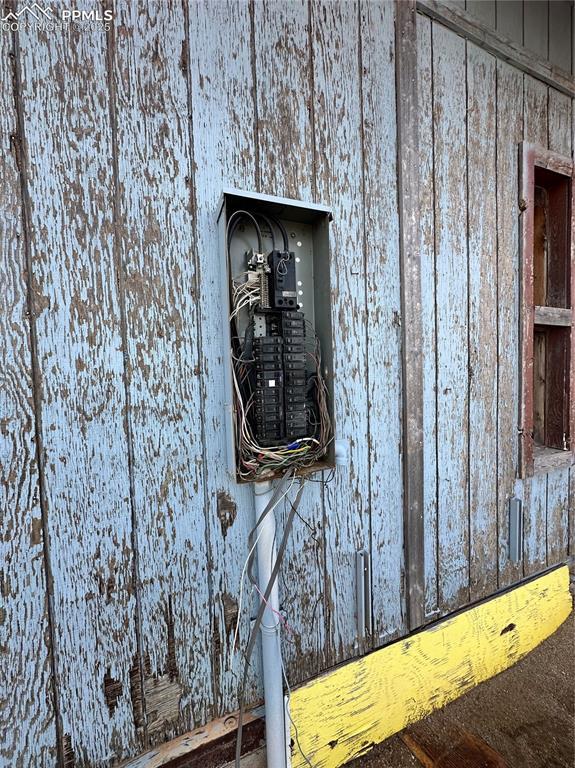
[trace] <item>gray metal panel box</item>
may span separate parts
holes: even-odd
[[[230,288],[232,278],[245,268],[245,253],[254,233],[249,224],[240,228],[231,244],[229,258],[227,244],[227,221],[234,211],[246,209],[274,217],[282,222],[288,233],[290,248],[295,254],[298,303],[307,320],[313,327],[320,341],[322,358],[322,369],[329,396],[329,409],[333,433],[334,425],[333,402],[333,339],[331,315],[329,224],[332,218],[330,210],[325,206],[233,189],[224,189],[219,207],[218,220],[222,286],[222,317],[225,355],[225,417],[228,472],[239,482],[244,482],[237,476],[237,467],[232,370],[232,342],[229,318],[231,311]],[[335,449],[333,438],[324,459],[309,467],[297,471],[299,475],[335,467]]]

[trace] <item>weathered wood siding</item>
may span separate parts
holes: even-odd
[[[222,323],[216,214],[221,191],[229,186],[331,205],[334,217],[331,231],[337,437],[348,441],[350,460],[328,485],[311,481],[305,489],[280,581],[281,608],[293,632],[283,637],[287,674],[292,684],[407,633],[404,543],[402,334],[396,128],[396,64],[393,2],[234,0],[182,2],[116,0],[109,31],[96,24],[44,31],[31,27],[0,34],[1,394],[0,651],[14,674],[0,678],[0,766],[107,766],[236,708],[243,654],[257,602],[247,589],[239,617],[240,579],[254,517],[253,490],[230,480],[225,462]],[[565,470],[517,484],[519,279],[517,143],[525,137],[567,154],[572,152],[572,105],[566,97],[418,14],[424,421],[425,606],[428,619],[475,600],[574,553],[575,472]],[[359,642],[355,601],[355,554],[371,551],[373,635]],[[507,553],[507,502],[514,493],[525,499],[525,563],[512,567]],[[262,699],[258,654],[249,675],[247,703]],[[491,3],[468,3],[470,13],[492,13]],[[549,36],[561,33],[554,11],[549,18]],[[277,511],[281,528],[288,503]],[[239,620],[238,648],[231,644]]]
[[[418,19],[419,65],[421,96],[420,164],[422,215],[422,271],[427,275],[429,293],[423,295],[425,375],[424,382],[426,533],[426,609],[429,617],[483,596],[564,559],[568,553],[569,512],[575,502],[569,496],[569,469],[563,469],[518,482],[518,478],[520,276],[518,143],[525,139],[572,157],[571,99],[516,69],[420,14]],[[515,494],[524,500],[524,564],[511,564],[508,552],[508,500]]]
[[[114,256],[112,141],[106,35],[98,26],[88,34],[74,26],[52,35],[29,25],[18,33],[20,49],[15,62],[23,119],[19,138],[24,148],[22,161],[28,193],[24,203],[27,210],[32,316],[36,334],[35,363],[38,369],[37,417],[41,444],[40,467],[43,477],[43,510],[50,561],[56,686],[65,763],[100,764],[141,747],[134,720],[130,673],[137,651],[134,571],[125,399],[119,291]]]
[[[199,619],[210,615],[206,524],[204,509],[206,465],[204,461],[199,344],[199,281],[193,242],[194,201],[191,182],[192,164],[187,75],[187,32],[183,8],[175,3],[167,14],[160,4],[139,5],[128,1],[115,4],[115,25],[109,41],[112,123],[115,134],[115,245],[122,296],[123,345],[126,356],[125,384],[130,445],[133,523],[138,589],[137,623],[142,637],[138,667],[146,708],[145,728],[153,743],[190,727],[211,714],[212,699],[210,622]]]
[[[549,61],[567,72],[572,72],[574,63],[572,46],[573,24],[573,3],[567,0],[445,0],[445,5],[454,5],[465,10],[472,16],[489,28],[495,29],[510,40],[523,45],[538,56]]]
[[[21,113],[21,178],[9,147],[13,124],[4,128],[6,186],[16,188],[9,212],[16,222],[28,212],[26,238],[5,231],[15,294],[2,318],[7,330],[16,326],[14,361],[27,372],[18,385],[29,392],[15,422],[14,407],[6,403],[6,433],[28,441],[27,453],[14,443],[8,478],[27,475],[26,494],[7,498],[11,536],[29,536],[34,548],[19,551],[17,566],[28,591],[30,647],[53,626],[54,641],[20,680],[22,713],[10,715],[13,731],[3,737],[4,754],[31,756],[24,734],[33,734],[39,764],[54,764],[57,748],[69,765],[105,765],[235,708],[239,673],[254,607],[251,594],[243,603],[238,649],[232,649],[241,573],[254,514],[252,488],[235,486],[224,469],[223,368],[216,217],[222,187],[233,186],[333,205],[334,300],[337,434],[349,441],[351,462],[330,485],[308,484],[281,581],[282,608],[294,632],[285,641],[286,666],[292,684],[405,631],[401,454],[401,355],[395,129],[394,5],[374,3],[180,3],[116,2],[110,31],[96,25],[48,33],[28,28],[4,39],[3,104],[17,96]],[[361,548],[373,553],[375,633],[360,648],[355,617],[355,552]],[[33,438],[42,443],[41,472],[46,494],[41,517]],[[249,703],[262,698],[257,659],[246,692]],[[37,343],[30,350],[23,308],[31,301]],[[32,369],[38,370],[36,411],[31,401]],[[26,241],[33,272],[25,291]],[[50,613],[44,579],[53,577]],[[9,599],[18,594],[8,570]],[[8,58],[12,43],[20,47],[15,59]],[[56,699],[50,700],[52,666]]]
[[[51,676],[53,660],[48,611],[46,540],[40,497],[39,451],[34,404],[34,378],[29,297],[28,245],[24,227],[23,191],[21,185],[22,148],[18,140],[18,118],[11,62],[14,56],[13,40],[3,33],[0,38],[0,254],[0,654],[2,669],[0,676],[0,764],[18,766],[32,765],[53,766],[56,760],[55,714]]]

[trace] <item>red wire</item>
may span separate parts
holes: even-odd
[[[258,586],[254,584],[254,586],[261,599],[272,612],[278,616],[280,620],[284,625],[289,633],[293,635],[294,631],[288,623],[284,616],[280,612],[273,608],[265,598]]]

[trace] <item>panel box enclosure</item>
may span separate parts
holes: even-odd
[[[309,460],[313,463],[297,467],[297,474],[302,475],[333,468],[335,463],[333,400],[333,365],[329,236],[330,210],[324,206],[231,189],[223,191],[218,217],[219,246],[221,257],[222,295],[222,320],[225,352],[224,369],[226,440],[228,472],[239,482],[270,479],[284,475],[285,467],[270,468],[260,477],[247,477],[240,470],[240,454],[237,434],[241,420],[237,417],[243,401],[238,395],[238,377],[234,375],[234,365],[237,361],[237,345],[243,342],[248,324],[252,324],[249,363],[253,366],[258,353],[267,360],[276,360],[278,349],[268,344],[262,356],[258,340],[271,342],[269,327],[270,317],[257,312],[247,317],[250,302],[248,279],[256,282],[253,270],[256,262],[265,262],[266,268],[281,277],[266,284],[266,300],[281,324],[294,326],[294,333],[304,333],[308,382],[315,377],[310,361],[310,338],[319,343],[321,354],[321,376],[325,385],[327,412],[329,416],[329,437],[324,454]],[[271,398],[277,397],[277,385],[281,385],[288,394],[298,389],[285,386],[297,381],[289,379],[289,372],[277,380],[272,367],[272,374],[265,372],[267,392]],[[288,435],[287,420],[295,418],[300,430],[302,425],[298,415],[290,415],[285,404],[284,427]],[[275,402],[258,403],[259,412],[275,409]],[[270,421],[273,430],[275,417],[272,411],[265,419]],[[234,294],[234,285],[242,290],[241,298]],[[231,319],[232,312],[243,303],[243,308]],[[291,356],[284,354],[282,358],[285,369],[290,366],[284,361]],[[286,348],[301,351],[301,345]],[[239,212],[249,212],[253,219]],[[294,443],[294,452],[301,443]],[[289,243],[286,251],[284,237]],[[258,228],[261,240],[258,246]]]

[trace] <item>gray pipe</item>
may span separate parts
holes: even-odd
[[[279,611],[278,579],[273,586],[261,623],[262,665],[264,688],[267,768],[287,768],[287,745],[284,704],[280,639],[280,622],[278,616],[271,609]],[[257,530],[257,554],[259,590],[264,594],[270,579],[276,557],[275,538],[276,525],[275,510],[271,510],[264,518]],[[272,483],[267,481],[254,484],[256,521],[272,498]]]

